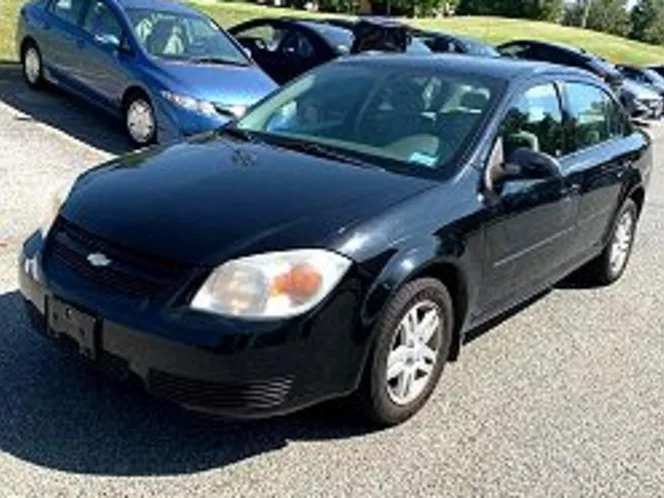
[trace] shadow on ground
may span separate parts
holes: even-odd
[[[28,120],[41,122],[60,130],[68,135],[93,147],[114,154],[121,154],[131,150],[131,144],[125,136],[120,122],[104,112],[75,97],[69,95],[51,86],[46,89],[38,91],[30,90],[24,83],[20,67],[17,63],[0,61],[0,101],[20,112],[14,119],[23,121]]]
[[[182,410],[168,403],[154,399],[132,384],[117,384],[101,376],[82,363],[78,357],[61,350],[29,329],[18,291],[0,295],[0,451],[34,464],[64,471],[90,474],[132,476],[185,474],[221,467],[257,455],[284,448],[290,440],[321,440],[353,437],[366,434],[369,430],[337,405],[326,405],[289,416],[262,421],[234,422],[209,419]]]

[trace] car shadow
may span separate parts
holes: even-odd
[[[254,456],[284,448],[293,440],[324,440],[362,436],[371,430],[339,404],[327,404],[292,415],[259,421],[238,422],[213,419],[185,411],[171,404],[150,397],[138,385],[113,383],[86,366],[77,356],[62,350],[32,331],[24,314],[22,299],[17,291],[0,295],[0,451],[30,463],[63,471],[99,475],[134,476],[187,474],[225,466]]]
[[[14,119],[21,121],[29,120],[43,123],[59,130],[70,136],[95,148],[113,154],[121,154],[132,150],[132,144],[124,134],[120,121],[93,106],[50,85],[43,90],[37,91],[29,89],[24,82],[20,65],[14,62],[0,61],[0,101],[18,111]]]

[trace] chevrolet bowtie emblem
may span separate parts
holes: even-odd
[[[105,267],[111,264],[112,261],[105,255],[101,253],[92,253],[87,256],[87,260],[92,266],[99,267]]]

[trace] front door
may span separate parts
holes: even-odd
[[[531,294],[534,290],[548,281],[570,256],[579,202],[576,188],[564,176],[536,180],[498,181],[493,194],[492,205],[493,218],[486,228],[486,243],[483,273],[484,277],[480,297],[484,313],[491,314],[507,308]],[[555,84],[547,83],[529,88],[515,102],[507,113],[500,128],[499,136],[503,147],[502,158],[509,162],[510,153],[519,148],[527,148],[559,158],[563,156],[563,120],[560,95]]]
[[[75,83],[74,73],[77,62],[77,41],[82,33],[79,25],[87,0],[53,0],[49,6],[47,15],[42,28],[40,50],[41,48],[46,68],[52,77],[59,81],[71,86]]]

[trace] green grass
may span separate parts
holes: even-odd
[[[618,37],[592,31],[566,27],[548,23],[509,19],[485,17],[456,17],[444,19],[419,19],[406,21],[418,27],[441,30],[474,36],[495,43],[522,38],[535,38],[566,43],[582,47],[615,62],[642,64],[651,63],[664,63],[664,47],[644,44]],[[267,16],[280,16],[314,17],[318,15],[298,10],[266,7],[248,3],[218,2],[211,0],[193,0],[193,4],[208,13],[225,27],[229,27],[242,21],[256,17]],[[17,57],[14,45],[14,33],[18,12],[23,0],[0,0],[0,59],[13,60]]]

